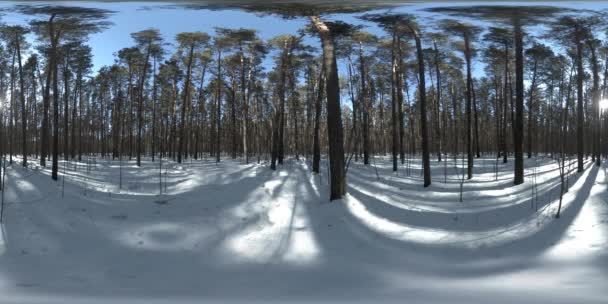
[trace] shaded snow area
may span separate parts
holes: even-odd
[[[586,163],[584,173],[576,173],[574,162],[568,181],[570,190],[564,195],[561,218],[555,219],[560,189],[557,161],[541,157],[526,160],[526,183],[512,187],[512,161],[497,164],[493,159],[476,159],[474,179],[463,182],[463,202],[459,202],[460,186],[453,159],[446,165],[433,161],[433,185],[423,189],[419,159],[414,159],[409,170],[402,166],[398,175],[392,173],[390,159],[376,158],[371,167],[352,162],[348,170],[348,195],[341,201],[328,202],[327,162],[322,163],[322,175],[311,175],[309,162],[290,160],[273,172],[264,164],[246,164],[228,160],[217,164],[209,159],[180,164],[164,161],[160,177],[158,161],[144,160],[140,169],[133,162],[120,162],[92,158],[77,162],[61,162],[59,182],[51,181],[49,169],[22,168],[17,160],[7,171],[4,220],[0,242],[0,303],[199,303],[203,300],[214,302],[261,303],[605,303],[608,298],[608,201],[607,168]],[[162,180],[163,195],[159,195],[159,176]]]

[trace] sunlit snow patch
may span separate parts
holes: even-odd
[[[373,231],[388,238],[417,244],[434,245],[446,245],[455,247],[474,248],[500,245],[521,239],[536,233],[553,220],[553,214],[551,208],[545,208],[508,226],[496,229],[477,232],[466,232],[415,226],[407,224],[407,219],[397,222],[379,216],[368,210],[364,203],[350,195],[345,198],[346,208],[356,220]],[[564,211],[574,203],[578,203],[575,196],[586,182],[592,170],[586,170],[581,177],[571,188],[569,193],[564,196],[563,200],[562,211]]]
[[[4,226],[3,224],[0,224],[0,256],[3,255],[6,250],[6,245],[4,235],[5,235]]]
[[[575,220],[569,226],[562,239],[557,245],[547,252],[547,255],[554,259],[563,260],[579,261],[586,256],[591,254],[595,251],[604,251],[608,244],[608,238],[607,231],[600,228],[605,221],[606,211],[606,207],[605,203],[608,203],[606,196],[608,188],[605,170],[600,169],[594,186],[589,193],[589,197],[585,200],[585,204]],[[578,188],[573,187],[568,193],[575,193],[580,192]]]
[[[258,220],[245,226],[242,230],[228,237],[223,245],[224,249],[241,261],[260,263],[265,263],[273,261],[282,261],[297,265],[307,265],[317,261],[320,250],[310,227],[309,217],[304,206],[299,206],[303,203],[295,197],[295,193],[302,192],[302,189],[295,189],[299,182],[292,180],[282,182],[275,180],[266,182],[265,186],[273,196],[278,195],[266,210],[259,208],[259,202],[249,202],[233,211],[236,216],[244,216],[243,209],[261,214]],[[275,193],[278,188],[279,193]]]

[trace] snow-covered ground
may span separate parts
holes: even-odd
[[[561,219],[555,219],[560,188],[556,160],[540,157],[526,160],[526,184],[512,187],[512,163],[495,165],[494,159],[476,159],[474,179],[463,182],[463,202],[458,201],[460,185],[452,159],[447,165],[433,161],[433,185],[422,188],[419,159],[413,159],[409,177],[403,165],[398,175],[392,174],[389,159],[376,158],[372,167],[352,162],[348,171],[348,196],[340,201],[329,203],[326,162],[320,176],[311,175],[308,162],[291,160],[274,172],[262,164],[204,160],[180,164],[164,161],[161,175],[163,195],[159,195],[159,164],[146,159],[140,168],[125,160],[121,188],[119,184],[120,164],[99,158],[67,163],[58,183],[51,180],[49,169],[24,169],[16,162],[7,171],[4,220],[0,242],[0,303],[197,303],[201,300],[252,303],[330,302],[487,303],[605,303],[608,296],[608,184],[606,167],[599,168],[587,162],[584,174],[574,172],[569,178],[570,190],[564,197]],[[533,195],[532,173],[536,172],[537,195]]]

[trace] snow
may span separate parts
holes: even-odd
[[[289,160],[274,173],[264,164],[244,164],[237,160],[222,161],[202,160],[179,164],[164,159],[162,169],[163,193],[159,195],[159,163],[146,158],[139,169],[133,161],[122,161],[122,187],[119,183],[120,163],[96,157],[77,162],[61,162],[60,181],[51,181],[49,169],[22,168],[17,160],[7,171],[4,221],[0,238],[0,303],[198,303],[202,301],[243,303],[327,302],[372,303],[388,302],[433,303],[604,303],[608,293],[608,192],[607,167],[598,168],[587,160],[584,173],[577,173],[573,162],[568,192],[564,195],[561,218],[555,219],[560,188],[557,161],[541,156],[526,160],[526,183],[512,187],[512,159],[506,165],[491,159],[475,159],[475,177],[463,184],[463,202],[459,201],[460,184],[452,158],[445,164],[432,161],[433,184],[427,188],[422,187],[420,159],[412,159],[409,177],[404,166],[394,175],[389,158],[376,158],[371,167],[352,162],[348,171],[348,194],[342,201],[328,202],[327,164],[324,160],[321,175],[312,175],[307,161]],[[536,200],[532,194],[534,171],[538,185]]]

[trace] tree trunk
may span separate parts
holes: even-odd
[[[54,57],[51,53],[48,59],[49,59],[45,69],[47,69],[46,82],[44,89],[43,102],[43,113],[42,128],[41,151],[40,162],[41,166],[46,167],[46,160],[48,156],[49,138],[49,119],[50,97],[50,90],[52,75],[52,69]],[[49,25],[50,31],[52,34],[53,21],[55,16],[53,14],[49,20]]]
[[[480,147],[479,133],[478,112],[476,94],[474,82],[472,80],[471,82],[472,102],[474,125],[474,130],[473,128],[474,136],[475,152],[476,158],[481,158]]]
[[[397,75],[398,71],[396,53],[395,55],[396,41],[396,36],[394,33],[393,36],[391,51],[391,63],[392,67],[391,80],[391,103],[392,145],[392,156],[393,172],[397,172],[398,168],[399,131],[398,124],[399,124],[399,120],[397,112],[397,90],[396,86],[399,81]]]
[[[473,164],[474,160],[473,156],[472,133],[472,91],[473,83],[472,85],[471,64],[471,54],[470,47],[469,36],[465,34],[464,39],[465,50],[466,68],[467,70],[466,81],[466,136],[467,166],[467,179],[471,179],[473,176]]]
[[[155,56],[153,59],[153,73],[152,104],[152,108],[153,106],[152,115],[152,134],[151,157],[153,163],[155,161],[155,157],[156,141],[157,140],[156,133],[156,111],[157,93],[157,79],[156,81],[157,74],[156,69],[157,59]]]
[[[22,68],[21,54],[20,43],[21,45],[19,33],[16,38],[16,46],[17,52],[19,73],[20,83],[20,94],[22,110],[22,159],[22,163],[23,167],[27,167],[27,113],[25,95],[25,89]]]
[[[320,141],[319,137],[321,112],[321,107],[323,96],[325,84],[324,78],[325,70],[325,61],[323,61],[319,72],[317,94],[315,102],[314,132],[313,137],[313,162],[312,169],[314,173],[318,174],[320,165]]]
[[[178,163],[182,163],[182,156],[185,148],[186,148],[184,144],[186,139],[186,120],[187,110],[189,106],[190,88],[190,83],[192,64],[194,52],[194,45],[191,45],[190,48],[188,59],[186,77],[184,87],[181,116],[180,135],[178,153],[177,157]],[[139,157],[139,151],[138,153],[138,159]]]
[[[52,22],[49,28],[51,40],[51,55],[53,58],[51,67],[53,75],[53,111],[54,109],[53,118],[53,135],[52,158],[52,180],[58,180],[58,170],[59,130],[59,100],[58,77],[58,54],[57,50],[58,46],[58,38],[55,33]]]
[[[362,107],[363,113],[363,159],[364,165],[369,165],[369,151],[370,147],[369,138],[369,108],[367,98],[367,92],[365,84],[365,77],[366,77],[364,60],[363,51],[363,47],[361,42],[359,42],[359,57],[361,84],[361,92],[359,98],[360,102],[360,107]]]
[[[505,65],[504,76],[503,101],[502,134],[502,140],[503,160],[503,164],[508,162],[507,137],[507,122],[508,104],[507,100],[509,99],[508,93],[509,94],[508,86],[509,78],[509,64],[508,66],[509,60],[509,56],[508,43],[505,43]]]
[[[74,159],[76,155],[76,129],[77,113],[77,109],[78,101],[82,102],[82,89],[81,84],[82,78],[80,70],[77,74],[75,90],[74,94],[78,93],[80,98],[80,99],[76,98],[76,95],[74,96],[74,100],[72,110],[72,117],[71,140],[71,144],[70,155],[71,159]]]
[[[338,70],[335,53],[335,47],[332,34],[328,26],[321,20],[319,16],[310,16],[310,20],[312,24],[316,29],[320,36],[323,52],[323,58],[325,66],[327,105],[327,121],[329,148],[329,155],[331,182],[330,191],[330,201],[340,199],[346,194],[346,182],[344,157],[343,134],[340,105],[340,94],[339,87]]]
[[[63,152],[64,160],[66,161],[68,160],[69,142],[69,99],[70,93],[69,87],[70,83],[69,79],[70,74],[69,67],[70,54],[70,50],[68,49],[65,55],[64,62],[63,76],[64,78],[64,97],[63,101],[64,109],[64,118],[63,116],[64,124],[64,129],[63,148]]]
[[[435,129],[436,139],[437,143],[436,146],[438,162],[442,161],[441,151],[442,149],[442,142],[440,126],[440,119],[439,106],[441,103],[441,76],[439,64],[440,59],[436,41],[434,40],[433,42],[435,62],[436,82],[436,106],[435,110],[437,119],[436,118]]]
[[[514,28],[515,38],[515,76],[516,74],[515,85],[516,89],[515,108],[514,147],[515,164],[514,169],[514,184],[517,185],[524,183],[524,170],[523,147],[523,104],[524,94],[523,71],[523,31],[520,24],[516,23]]]
[[[151,40],[148,44],[146,55],[143,68],[138,91],[139,95],[138,96],[138,108],[137,113],[138,117],[137,128],[137,167],[141,166],[142,141],[143,116],[143,106],[144,86],[146,79],[146,74],[147,72],[149,59],[151,51]],[[181,144],[181,137],[180,139],[180,146]],[[180,152],[180,158],[181,156],[181,150]]]
[[[428,187],[431,183],[430,160],[429,146],[427,125],[426,108],[426,95],[425,80],[424,57],[420,35],[416,29],[409,27],[415,39],[417,55],[419,75],[419,94],[421,118],[420,125],[421,123],[422,147],[423,173],[424,177],[424,187]]]
[[[405,66],[403,62],[403,57],[400,37],[397,37],[397,46],[398,50],[397,57],[398,55],[397,62],[396,86],[397,102],[397,110],[399,117],[398,121],[399,125],[399,153],[401,162],[403,165],[405,161],[404,140],[405,133],[404,126],[404,118],[403,105],[404,99],[402,86],[405,72]]]
[[[532,147],[534,131],[533,129],[534,115],[534,97],[536,84],[537,70],[537,66],[538,64],[536,58],[533,65],[532,80],[529,93],[528,112],[528,125],[527,150],[527,157],[530,158],[532,157]]]
[[[217,61],[218,65],[217,72],[217,84],[216,99],[217,97],[216,104],[216,122],[217,126],[216,131],[217,129],[216,138],[216,162],[220,163],[221,147],[220,149],[221,139],[221,99],[221,81],[222,83],[221,74],[221,50],[218,50],[218,54]]]
[[[583,59],[583,48],[581,34],[582,28],[577,24],[575,29],[576,49],[577,78],[577,100],[578,98],[577,107],[577,148],[578,172],[583,172],[584,170],[583,156],[584,152],[584,121],[583,104],[584,100],[583,83],[584,78]]]
[[[601,131],[600,127],[601,117],[601,110],[599,106],[600,96],[600,91],[599,84],[600,80],[599,75],[599,66],[595,47],[592,43],[588,43],[591,55],[591,59],[593,76],[593,80],[592,97],[593,101],[592,106],[593,110],[592,121],[594,121],[595,126],[593,128],[593,152],[592,152],[595,157],[595,161],[597,166],[601,166],[600,141]]]
[[[248,115],[249,117],[248,108],[248,99],[246,93],[245,68],[245,63],[244,54],[241,46],[241,56],[240,60],[241,66],[241,95],[243,106],[243,132],[242,136],[243,142],[243,155],[246,165],[249,161],[247,136],[248,134]],[[249,72],[249,77],[251,77],[251,68]]]

